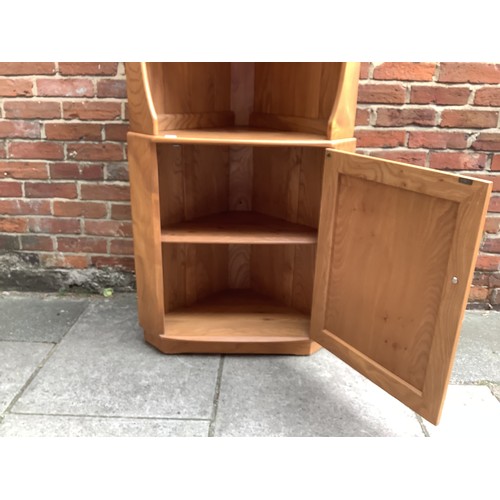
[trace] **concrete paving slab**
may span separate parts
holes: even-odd
[[[494,396],[500,401],[500,385],[497,385],[495,384],[491,386],[491,389]]]
[[[500,312],[492,311],[466,311],[451,379],[451,383],[456,384],[471,383],[485,381],[500,382]]]
[[[13,408],[13,412],[25,413],[136,417],[185,418],[210,418],[220,357],[216,355],[210,356],[167,356],[146,344],[143,339],[143,334],[137,322],[135,295],[125,294],[92,303],[71,330],[60,343],[51,358],[26,390]]]
[[[448,391],[440,423],[437,427],[424,420],[424,425],[431,437],[456,438],[479,438],[495,440],[500,438],[500,403],[493,395],[488,386],[460,385],[450,385]]]
[[[0,340],[58,342],[75,322],[87,306],[88,302],[85,298],[62,298],[51,296],[29,294],[23,295],[10,295],[0,294]]]
[[[30,415],[8,414],[0,424],[0,437],[204,437],[208,435],[209,421],[195,420],[138,419],[128,418],[117,418],[62,416]]]
[[[309,357],[275,356],[225,357],[215,430],[216,436],[416,436],[424,436],[421,427],[414,413],[327,351],[323,350]]]
[[[0,341],[0,413],[4,412],[15,397],[22,388],[53,346],[52,344],[17,342]]]

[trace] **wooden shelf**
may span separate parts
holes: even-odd
[[[165,332],[162,337],[172,340],[216,342],[234,342],[238,343],[253,342],[287,342],[310,341],[309,335],[310,317],[291,308],[280,304],[274,300],[250,290],[226,290],[193,305],[169,312],[165,316]]]
[[[293,223],[273,217],[250,211],[233,211],[203,217],[173,225],[162,230],[161,241],[168,243],[214,243],[229,244],[233,243],[246,244],[315,244],[317,240],[317,230],[308,226]]]
[[[324,135],[309,133],[283,131],[268,129],[263,129],[244,127],[230,127],[226,128],[214,128],[175,130],[162,131],[157,135],[149,137],[155,142],[162,143],[183,144],[232,145],[269,146],[279,146],[330,147],[343,141],[334,141],[326,139]]]

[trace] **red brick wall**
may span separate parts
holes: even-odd
[[[0,250],[29,254],[32,262],[45,269],[133,269],[129,195],[126,158],[126,98],[124,68],[122,63],[0,63]],[[359,152],[430,167],[468,173],[492,180],[495,191],[492,200],[470,300],[479,305],[500,305],[500,65],[479,63],[362,63],[356,133]]]

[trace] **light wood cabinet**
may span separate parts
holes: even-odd
[[[126,63],[130,126],[128,148],[139,317],[147,341],[166,353],[219,353],[310,354],[323,346],[433,423],[438,422],[450,373],[482,231],[491,185],[484,181],[355,154],[354,125],[359,67],[356,63]]]

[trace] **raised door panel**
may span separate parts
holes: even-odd
[[[438,423],[448,383],[481,235],[490,189],[489,183],[414,166],[336,151],[328,151],[325,162],[312,319],[312,338],[431,422]]]

